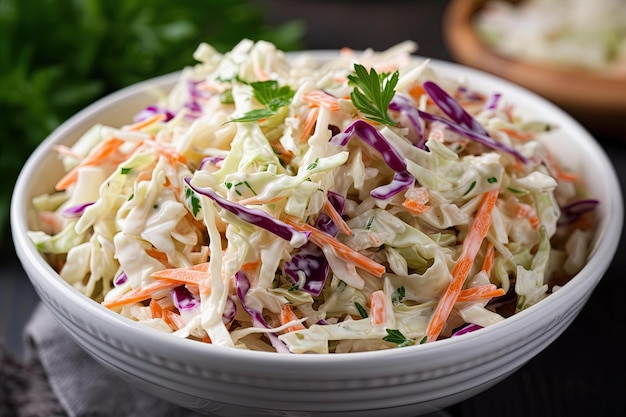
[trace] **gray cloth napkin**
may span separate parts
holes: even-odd
[[[62,328],[49,313],[44,305],[40,303],[35,310],[25,329],[26,344],[28,347],[27,362],[31,363],[37,357],[48,380],[51,389],[69,417],[129,417],[150,415],[152,417],[196,417],[201,415],[145,393],[123,380],[101,365],[84,352]],[[44,416],[57,414],[40,414]]]

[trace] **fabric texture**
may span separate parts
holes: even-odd
[[[40,304],[35,310],[25,329],[25,341],[27,348],[24,360],[18,360],[5,349],[0,346],[0,417],[130,417],[150,415],[152,417],[195,417],[199,414],[150,395],[123,380],[86,354],[60,326],[48,312],[46,307]]]

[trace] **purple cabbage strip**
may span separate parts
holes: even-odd
[[[303,235],[308,240],[311,232],[301,232],[281,221],[273,218],[263,211],[259,209],[253,209],[244,207],[221,197],[211,188],[200,188],[191,184],[191,178],[185,178],[184,180],[192,190],[211,199],[222,208],[232,213],[244,221],[262,228],[290,242],[294,236]]]
[[[121,274],[114,278],[114,279],[113,283],[116,287],[125,283],[128,281],[128,278],[125,272],[122,272]]]
[[[205,170],[206,166],[210,164],[215,165],[220,162],[224,160],[225,158],[217,156],[208,156],[210,157],[206,157],[201,160],[199,168],[201,170]]]
[[[390,103],[389,108],[391,110],[397,111],[408,120],[410,125],[409,128],[413,128],[415,132],[416,140],[414,143],[419,149],[425,149],[424,122],[420,116],[416,107],[411,100],[401,95],[396,94]]]
[[[598,205],[599,201],[595,199],[583,199],[572,202],[561,208],[561,216],[558,222],[559,225],[565,225],[573,223],[577,219],[583,214],[590,211],[594,210]]]
[[[87,202],[89,203],[80,204],[78,205],[65,208],[62,212],[63,217],[79,217],[82,215],[86,208],[94,204],[94,202]]]
[[[245,298],[250,288],[250,282],[245,272],[240,269],[235,275],[236,292],[243,309],[251,316],[253,325],[255,327],[259,327],[270,328],[270,327],[265,320],[261,312],[248,306],[245,300]],[[281,341],[276,333],[267,333],[267,334],[273,347],[280,353],[291,353],[286,345]]]
[[[441,122],[456,133],[466,137],[484,145],[492,149],[497,150],[511,154],[524,163],[527,162],[527,158],[514,149],[498,142],[490,137],[488,133],[480,123],[468,113],[463,108],[458,102],[435,83],[431,81],[427,81],[422,84],[425,90],[431,98],[437,105],[451,120],[422,111],[418,109],[419,115],[425,120]]]
[[[226,303],[222,317],[223,322],[225,325],[231,322],[235,317],[237,311],[237,307],[235,302],[229,294],[226,299]]]
[[[452,334],[451,337],[459,336],[465,334],[484,328],[482,326],[475,324],[469,324],[465,326],[464,326]]]
[[[495,110],[497,107],[502,95],[499,93],[494,93],[488,97],[484,106],[485,111],[486,110]]]
[[[445,124],[449,129],[462,136],[466,137],[484,145],[489,148],[511,154],[523,163],[525,163],[529,160],[517,150],[496,141],[492,138],[478,133],[447,119],[419,110],[418,109],[421,117],[432,122],[439,122]]]
[[[309,293],[314,296],[318,296],[324,287],[329,273],[329,265],[323,252],[318,246],[309,241],[304,245],[296,250],[290,260],[284,262],[284,271],[287,277],[295,284],[299,282],[298,272],[300,271],[304,274],[306,278],[304,283],[300,289]],[[316,219],[314,227],[332,236],[336,236],[338,232],[338,228],[329,216],[324,213],[320,213]],[[345,200],[344,197],[336,193],[328,191],[328,199],[339,214],[343,214]]]
[[[370,195],[375,198],[380,199],[387,199],[410,187],[414,182],[414,178],[407,170],[404,160],[398,152],[385,138],[376,128],[363,120],[356,120],[343,132],[338,134],[331,138],[331,143],[344,147],[355,134],[359,138],[379,152],[389,167],[396,172],[394,178],[390,184],[379,187],[371,191]]]
[[[439,108],[451,119],[461,126],[471,130],[481,135],[489,136],[487,132],[482,125],[463,108],[459,103],[437,84],[431,81],[427,81],[423,83],[423,88]]]
[[[151,105],[146,107],[134,116],[133,121],[138,122],[152,117],[158,114],[163,114],[165,117],[164,121],[166,122],[170,120],[174,117],[174,113],[164,107],[156,105]]]
[[[180,311],[186,311],[191,310],[198,306],[200,302],[184,285],[175,288],[171,291],[171,295],[174,306]]]

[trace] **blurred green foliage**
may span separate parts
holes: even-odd
[[[265,24],[262,11],[247,0],[0,0],[0,233],[1,247],[10,241],[8,219],[11,195],[15,181],[23,164],[38,144],[59,124],[85,106],[102,96],[138,81],[177,70],[194,63],[192,54],[200,42],[206,42],[225,53],[243,38],[269,40],[285,51],[299,49],[305,28],[301,22],[293,21],[279,27],[270,27]]]

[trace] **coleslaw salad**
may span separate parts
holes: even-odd
[[[291,59],[269,42],[245,40],[224,55],[203,43],[194,54],[198,64],[183,70],[175,87],[136,115],[136,122],[121,127],[95,125],[71,147],[56,147],[67,173],[58,181],[55,192],[34,198],[42,229],[29,232],[31,239],[70,284],[89,297],[124,316],[173,335],[236,348],[294,353],[335,353],[392,348],[433,342],[488,326],[538,302],[567,282],[584,264],[593,228],[593,211],[598,201],[585,199],[577,174],[569,172],[537,139],[557,128],[546,122],[521,119],[504,96],[496,92],[473,91],[468,81],[439,77],[426,60],[413,57],[417,45],[408,41],[382,52],[343,50],[330,62],[315,62],[304,54]]]

